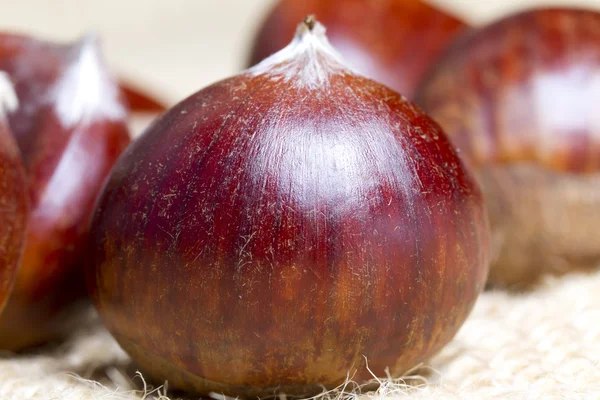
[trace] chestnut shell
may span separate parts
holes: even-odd
[[[79,121],[65,122],[60,112],[74,113],[86,98],[73,99],[67,110],[59,110],[59,97],[73,90],[94,96],[97,84],[113,85],[117,93],[115,81],[97,82],[98,76],[91,75],[84,82],[70,83],[67,88],[60,85],[76,63],[81,62],[80,57],[100,56],[92,38],[70,45],[59,45],[15,35],[0,35],[0,70],[7,72],[12,79],[19,101],[19,108],[8,115],[8,121],[20,150],[25,171],[30,213],[27,225],[26,245],[14,289],[0,317],[0,348],[15,351],[45,343],[64,335],[81,314],[77,312],[86,297],[86,291],[82,266],[87,242],[88,224],[95,200],[115,160],[130,141],[125,118],[84,117]],[[83,68],[104,68],[88,58]],[[86,85],[85,89],[71,85]]]
[[[462,21],[420,0],[280,0],[274,7],[262,23],[254,41],[249,60],[249,66],[254,65],[287,45],[293,36],[298,22],[308,15],[314,14],[327,28],[327,33],[331,42],[344,57],[348,64],[361,73],[386,85],[409,98],[413,97],[416,87],[430,67],[438,58],[455,36],[467,27]]]
[[[22,256],[25,243],[26,224],[28,215],[28,203],[25,176],[18,148],[3,116],[0,116],[0,252],[0,311],[4,309],[7,300],[13,288]]]
[[[329,74],[330,66],[314,65],[330,57],[308,48],[283,75],[273,74],[263,65],[199,91],[162,115],[119,159],[98,202],[92,223],[89,264],[87,274],[90,293],[108,329],[146,374],[173,387],[204,394],[215,392],[235,396],[264,396],[281,392],[303,396],[339,385],[349,377],[360,382],[373,378],[366,365],[378,376],[401,375],[441,349],[453,337],[466,318],[483,287],[487,273],[487,219],[478,188],[437,124],[398,94],[375,82],[347,71]],[[279,71],[287,67],[276,55],[272,68]],[[311,84],[301,79],[307,76],[323,79]]]
[[[496,285],[523,286],[534,282],[545,273],[560,274],[573,269],[597,266],[600,260],[600,128],[597,107],[600,99],[600,12],[558,8],[534,10],[514,15],[470,33],[456,41],[433,69],[419,90],[416,101],[438,122],[460,150],[461,154],[475,172],[482,187],[488,206],[494,239],[490,283]]]

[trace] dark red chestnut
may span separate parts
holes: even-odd
[[[73,45],[63,46],[34,41],[28,42],[24,49],[17,40],[13,48],[5,42],[0,55],[0,70],[7,71],[14,82],[20,105],[16,112],[9,114],[9,123],[20,148],[26,173],[31,214],[28,223],[26,246],[14,290],[0,319],[0,348],[16,350],[41,343],[63,332],[77,302],[85,293],[82,267],[89,220],[95,198],[116,158],[129,142],[126,120],[126,110],[117,85],[104,66],[97,45],[93,39],[87,38]]]
[[[415,88],[429,67],[439,56],[449,41],[465,28],[465,24],[456,18],[419,0],[280,0],[272,10],[262,25],[255,39],[250,58],[250,65],[253,65],[286,46],[293,36],[298,21],[310,14],[314,14],[328,29],[328,36],[333,44],[354,69],[388,86],[411,99]]]
[[[600,101],[600,14],[592,11],[565,9],[541,9],[512,16],[481,29],[457,41],[445,57],[435,68],[421,89],[417,100],[433,118],[439,122],[477,174],[487,200],[494,240],[494,258],[489,282],[502,285],[522,285],[533,282],[543,273],[562,273],[574,268],[596,266],[600,261],[600,120],[596,106]]]
[[[6,113],[17,108],[18,101],[9,79],[5,73],[0,72],[0,311],[3,309],[13,287],[24,248],[28,210],[27,188],[22,164],[18,148],[6,121]]]
[[[307,18],[291,45],[253,68],[201,90],[162,115],[119,159],[103,192],[92,221],[88,276],[89,291],[110,332],[148,375],[190,392],[262,397],[280,392],[303,396],[338,385],[349,376],[360,383],[372,378],[364,361],[377,376],[400,375],[432,355],[449,342],[468,315],[487,278],[487,220],[480,192],[438,125],[396,92],[348,70],[325,37],[323,26]]]

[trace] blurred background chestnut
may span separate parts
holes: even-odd
[[[25,243],[28,212],[28,204],[26,180],[19,150],[6,120],[6,114],[18,108],[18,100],[8,76],[0,71],[0,312],[2,311],[13,287],[22,256]]]
[[[14,289],[4,311],[0,316],[0,349],[16,350],[46,342],[68,329],[67,322],[77,314],[74,310],[85,293],[82,269],[89,218],[95,198],[114,161],[130,140],[126,124],[127,111],[116,82],[105,67],[96,39],[89,36],[71,45],[61,45],[19,36],[0,36],[0,70],[7,72],[14,83],[20,106],[8,115],[8,121],[21,152],[26,178],[31,213],[27,225],[26,246]]]
[[[398,92],[410,98],[423,75],[444,49],[447,43],[466,27],[461,20],[421,0],[324,0],[282,0],[277,3],[261,26],[251,52],[249,65],[253,65],[287,45],[293,36],[298,21],[312,13],[327,27],[329,39],[351,67],[365,75],[387,85]]]
[[[490,282],[499,285],[524,285],[536,280],[543,273],[562,273],[575,268],[597,266],[600,262],[600,116],[597,108],[600,100],[600,14],[596,12],[562,8],[558,9],[539,9],[510,16],[458,39],[434,68],[418,94],[417,101],[443,128],[460,150],[461,154],[476,172],[485,194],[494,235],[494,254]]]

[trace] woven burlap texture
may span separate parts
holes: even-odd
[[[383,380],[379,391],[362,394],[364,398],[428,399],[600,399],[600,272],[589,274],[576,274],[560,278],[550,278],[533,290],[520,294],[497,291],[483,293],[472,314],[455,339],[436,357],[415,373],[409,382]],[[166,399],[164,388],[144,388],[143,378],[136,374],[135,367],[92,314],[88,325],[62,345],[27,355],[14,356],[6,355],[0,362],[0,399],[106,400],[111,399],[127,400],[159,398]],[[358,394],[334,392],[329,397],[355,398]]]

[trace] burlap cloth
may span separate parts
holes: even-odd
[[[442,399],[540,399],[600,399],[600,272],[589,275],[572,275],[559,279],[549,279],[537,288],[526,293],[487,292],[480,299],[473,313],[456,338],[436,357],[412,376],[409,385],[401,381],[383,381],[379,392],[362,394],[367,397]],[[1,0],[0,26],[60,39],[71,39],[91,28],[99,32],[103,39],[108,60],[121,73],[146,83],[172,100],[176,100],[219,78],[232,74],[243,64],[250,32],[269,0],[109,0],[99,1],[85,0],[39,1]],[[103,328],[94,314],[90,313],[89,322],[64,343],[29,354],[17,356],[6,355],[0,359],[0,399],[49,399],[58,400],[91,399],[98,400],[159,398],[165,390],[152,391],[136,373],[135,367]],[[600,0],[432,0],[475,23],[490,20],[508,11],[543,3],[600,6]],[[340,393],[334,392],[329,397],[339,397]]]

